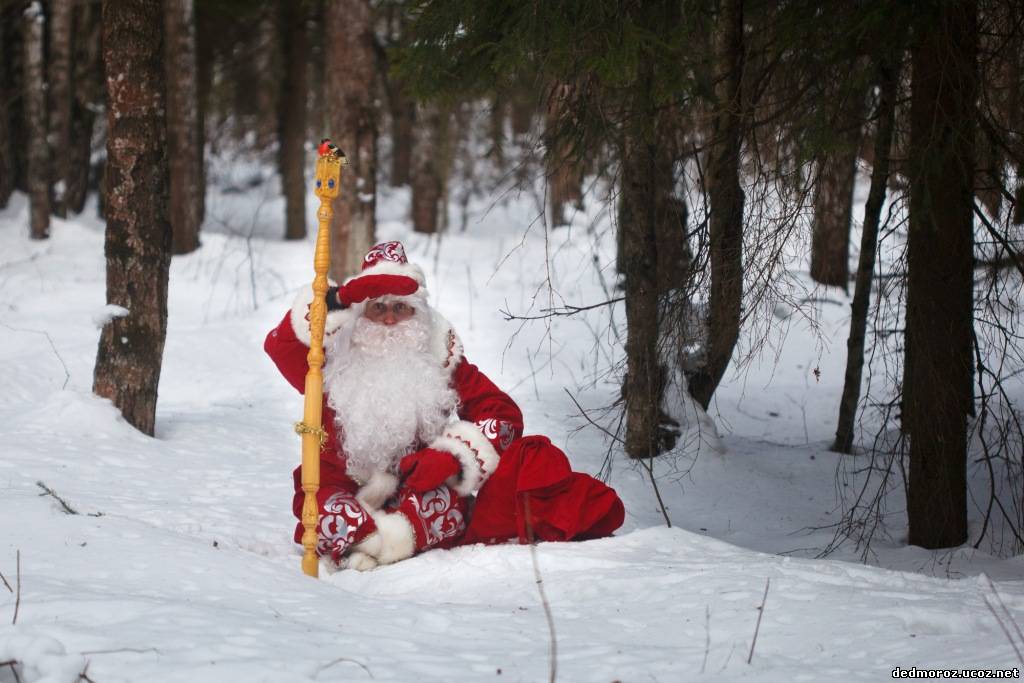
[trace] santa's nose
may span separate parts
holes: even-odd
[[[393,325],[397,323],[398,319],[392,310],[389,309],[380,320],[381,323],[387,325]]]

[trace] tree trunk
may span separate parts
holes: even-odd
[[[904,417],[909,427],[910,459],[908,491],[909,544],[932,548],[957,546],[967,539],[966,490],[967,416],[972,407],[973,207],[975,100],[977,89],[977,4],[972,0],[953,2],[932,2],[918,10],[912,60],[910,187],[905,367],[904,386],[911,390],[904,400]]]
[[[0,14],[3,18],[3,24],[0,28],[4,31],[4,58],[0,64],[0,72],[4,72],[6,80],[7,105],[1,114],[6,114],[9,137],[11,144],[6,151],[13,166],[13,176],[9,179],[14,189],[28,193],[27,165],[28,145],[28,133],[25,112],[24,86],[25,70],[25,23],[23,15],[23,7],[19,5],[0,3]]]
[[[412,193],[412,221],[414,231],[427,234],[439,233],[445,225],[446,183],[449,164],[447,144],[449,116],[447,110],[436,104],[425,104],[417,107],[417,124],[413,146]]]
[[[167,135],[170,179],[169,192],[169,217],[172,228],[172,247],[174,255],[190,253],[200,247],[200,194],[205,190],[202,186],[202,151],[199,145],[195,31],[195,20],[193,0],[164,0],[166,77],[167,83]]]
[[[861,110],[859,101],[854,103],[857,108],[844,123],[844,129],[840,136],[840,146],[819,161],[819,172],[814,194],[810,275],[814,281],[825,285],[842,287],[844,291],[848,291],[849,273],[849,244],[858,149],[861,137],[860,124]]]
[[[0,209],[5,208],[14,189],[16,168],[13,152],[13,140],[10,122],[10,108],[14,99],[12,85],[12,79],[9,74],[10,64],[7,58],[8,50],[13,50],[8,35],[10,13],[4,8],[0,8],[0,54],[5,56],[4,62],[0,67]]]
[[[881,63],[879,67],[880,93],[879,97],[876,135],[873,150],[873,164],[869,194],[866,204],[860,251],[847,346],[847,362],[835,441],[832,450],[848,454],[852,452],[855,423],[861,388],[867,320],[882,208],[886,197],[890,155],[900,74],[900,59],[898,55]]]
[[[280,0],[279,5],[284,78],[280,89],[279,114],[279,168],[286,209],[285,239],[292,240],[304,239],[306,235],[305,199],[307,190],[305,180],[305,148],[307,117],[307,18],[305,6],[292,0]]]
[[[505,131],[507,103],[506,96],[501,93],[495,93],[492,97],[490,104],[488,127],[488,135],[491,147],[486,156],[492,159],[498,171],[505,171],[505,159],[504,148],[506,141]]]
[[[359,270],[363,257],[373,243],[375,232],[377,138],[375,102],[375,58],[373,46],[373,13],[368,0],[337,0],[325,6],[325,57],[326,91],[330,136],[347,155],[349,163],[343,171],[339,197],[335,204],[332,224],[331,277],[339,281]]]
[[[396,79],[392,81],[391,120],[391,127],[392,149],[390,182],[393,187],[409,185],[411,180],[412,157],[414,141],[414,131],[416,104],[405,94],[403,84]]]
[[[691,395],[706,409],[729,363],[739,335],[743,287],[742,257],[744,196],[739,180],[743,104],[741,90],[744,53],[743,20],[743,0],[723,0],[717,21],[718,27],[715,38],[715,112],[713,116],[707,175],[710,215],[709,229],[711,276],[709,307],[708,334],[704,365],[688,377]]]
[[[54,214],[63,218],[67,216],[67,189],[71,172],[70,162],[72,98],[73,0],[50,0],[48,84],[49,106],[49,133],[51,169],[52,209]]]
[[[65,198],[68,212],[79,213],[83,210],[90,185],[90,180],[93,132],[96,120],[96,111],[104,106],[103,68],[100,41],[100,7],[92,3],[86,3],[75,7],[75,36],[72,114],[71,119],[71,139],[68,154],[69,173]]]
[[[619,212],[619,250],[618,267],[624,278],[627,336],[625,345],[627,369],[623,390],[625,405],[625,451],[632,458],[653,457],[660,452],[657,437],[663,378],[657,350],[658,332],[658,306],[656,212],[657,151],[653,144],[638,137],[628,137],[624,143]]]
[[[34,0],[24,12],[24,62],[23,91],[27,152],[27,181],[30,200],[30,235],[32,239],[48,239],[50,225],[49,150],[47,142],[46,84],[43,49],[44,33],[44,16],[41,4]]]
[[[102,13],[104,57],[107,72],[108,116],[106,191],[107,226],[105,244],[108,304],[123,307],[127,315],[114,317],[103,326],[96,361],[93,390],[97,395],[111,399],[129,423],[148,435],[154,434],[157,393],[166,331],[168,273],[171,251],[171,228],[168,218],[168,173],[164,103],[165,83],[162,4],[160,0],[104,0]]]
[[[520,138],[529,134],[533,125],[533,118],[537,110],[537,102],[534,96],[524,88],[517,88],[512,92],[510,112],[510,118],[513,137]]]
[[[578,209],[582,207],[582,177],[580,160],[572,158],[572,151],[570,145],[566,144],[564,126],[559,125],[566,112],[569,93],[569,86],[562,84],[555,87],[550,98],[546,112],[546,124],[547,150],[546,157],[549,181],[548,192],[551,222],[554,227],[564,226],[570,224],[565,215],[565,208],[568,203]]]

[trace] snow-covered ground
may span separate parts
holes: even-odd
[[[0,217],[0,570],[21,598],[0,584],[0,662],[17,659],[20,681],[122,681],[541,681],[550,676],[552,642],[534,571],[535,558],[553,617],[559,681],[798,680],[889,680],[892,668],[1019,668],[1024,618],[1024,563],[968,548],[935,554],[903,545],[900,491],[890,495],[886,531],[874,539],[867,567],[852,543],[819,560],[842,510],[837,494],[857,484],[855,468],[830,451],[845,360],[847,297],[831,291],[812,307],[817,330],[795,316],[784,344],[724,383],[712,411],[727,451],[655,459],[653,475],[673,526],[667,527],[647,474],[582,417],[567,391],[601,424],[615,424],[600,411],[615,400],[618,382],[606,372],[622,355],[606,309],[548,322],[506,321],[499,310],[535,315],[548,306],[601,302],[615,280],[610,222],[595,199],[568,229],[544,232],[531,194],[476,198],[469,203],[465,232],[451,231],[438,240],[412,234],[405,226],[408,193],[391,191],[380,202],[380,237],[404,239],[411,258],[426,267],[432,300],[459,329],[469,357],[522,404],[528,432],[546,434],[566,450],[577,469],[607,475],[626,503],[627,521],[616,537],[581,544],[484,547],[437,551],[364,574],[346,571],[315,581],[302,576],[292,534],[290,471],[298,461],[300,444],[290,428],[302,405],[262,352],[262,338],[284,313],[296,289],[311,278],[312,242],[282,243],[282,206],[272,180],[237,193],[211,194],[201,250],[172,261],[168,329],[155,440],[139,435],[90,390],[100,324],[106,315],[102,225],[91,210],[71,221],[55,220],[48,242],[29,242],[26,199],[18,194]],[[215,169],[214,181],[227,188],[231,166]],[[0,665],[0,683],[16,680],[12,668]],[[58,494],[78,514],[70,514],[43,486]],[[452,225],[460,225],[462,208],[452,204]]]

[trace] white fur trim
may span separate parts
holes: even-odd
[[[411,557],[415,551],[415,533],[410,521],[401,513],[371,513],[378,529],[355,547],[356,551],[372,556],[380,564],[390,564]]]
[[[430,343],[432,351],[435,356],[449,372],[453,372],[463,357],[463,346],[461,341],[451,325],[437,310],[432,310],[433,322]]]
[[[397,476],[389,472],[376,469],[370,476],[369,480],[360,488],[356,495],[357,500],[366,508],[377,510],[397,491],[399,481]]]
[[[322,575],[328,576],[337,572],[342,568],[328,555],[319,557],[319,573]]]
[[[354,551],[343,561],[346,568],[361,572],[375,569],[379,564],[377,560],[372,556],[363,552],[358,551]]]
[[[399,275],[409,277],[415,280],[418,284],[420,288],[425,288],[425,276],[421,268],[417,265],[410,263],[399,263],[392,261],[381,261],[370,267],[364,269],[358,274],[350,278],[345,282],[347,283],[364,276],[385,274],[390,275]]]
[[[309,347],[311,341],[311,336],[308,319],[309,307],[313,300],[314,295],[311,283],[300,289],[292,306],[290,318],[293,330],[297,338]],[[328,311],[325,323],[325,336],[331,334],[339,328],[354,320],[362,314],[362,308],[359,304],[343,310]],[[328,282],[332,286],[336,283]]]
[[[429,447],[450,453],[458,459],[462,467],[460,475],[450,478],[446,483],[463,496],[469,495],[479,489],[487,479],[497,468],[500,456],[490,442],[475,424],[467,421],[459,421],[446,426],[442,436],[431,443]]]

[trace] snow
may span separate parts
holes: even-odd
[[[1004,558],[968,547],[935,553],[905,546],[900,491],[890,495],[890,514],[864,565],[852,543],[821,559],[843,507],[836,493],[858,484],[854,466],[829,450],[843,377],[848,298],[832,291],[816,308],[814,326],[780,302],[790,330],[784,343],[741,372],[730,372],[711,410],[725,453],[711,437],[697,452],[656,459],[650,475],[579,415],[567,389],[596,421],[613,429],[618,380],[608,372],[623,352],[608,318],[625,323],[621,307],[545,322],[506,321],[499,310],[534,316],[546,307],[603,301],[615,277],[610,218],[593,195],[568,229],[548,231],[534,219],[539,198],[527,192],[471,198],[463,231],[428,239],[407,230],[408,191],[384,191],[379,203],[381,239],[403,239],[411,258],[425,266],[432,301],[458,327],[470,359],[521,402],[529,432],[546,434],[567,451],[577,470],[605,474],[626,502],[627,524],[612,538],[580,543],[465,548],[433,552],[367,573],[345,571],[315,580],[302,576],[292,534],[290,473],[300,455],[292,427],[302,403],[262,353],[262,338],[287,310],[296,289],[311,278],[312,240],[283,242],[282,203],[274,183],[240,162],[212,167],[211,183],[245,189],[211,193],[201,250],[172,261],[168,329],[154,439],[134,431],[110,404],[90,392],[101,322],[126,312],[106,304],[102,225],[92,207],[74,220],[54,219],[49,241],[28,241],[26,197],[17,194],[0,216],[0,570],[20,598],[0,585],[0,661],[16,660],[21,681],[73,682],[84,669],[93,681],[536,681],[549,679],[551,640],[535,574],[536,561],[555,627],[558,681],[739,680],[890,680],[892,668],[1019,668],[1020,633],[1008,619],[1024,622],[1024,568],[1019,557]],[[650,485],[654,476],[673,526],[668,528]],[[0,666],[0,682],[15,681],[11,668]],[[307,203],[310,226],[315,225],[316,200]],[[452,204],[452,225],[463,207]],[[71,515],[44,485],[76,512]],[[981,521],[972,509],[972,534]]]

